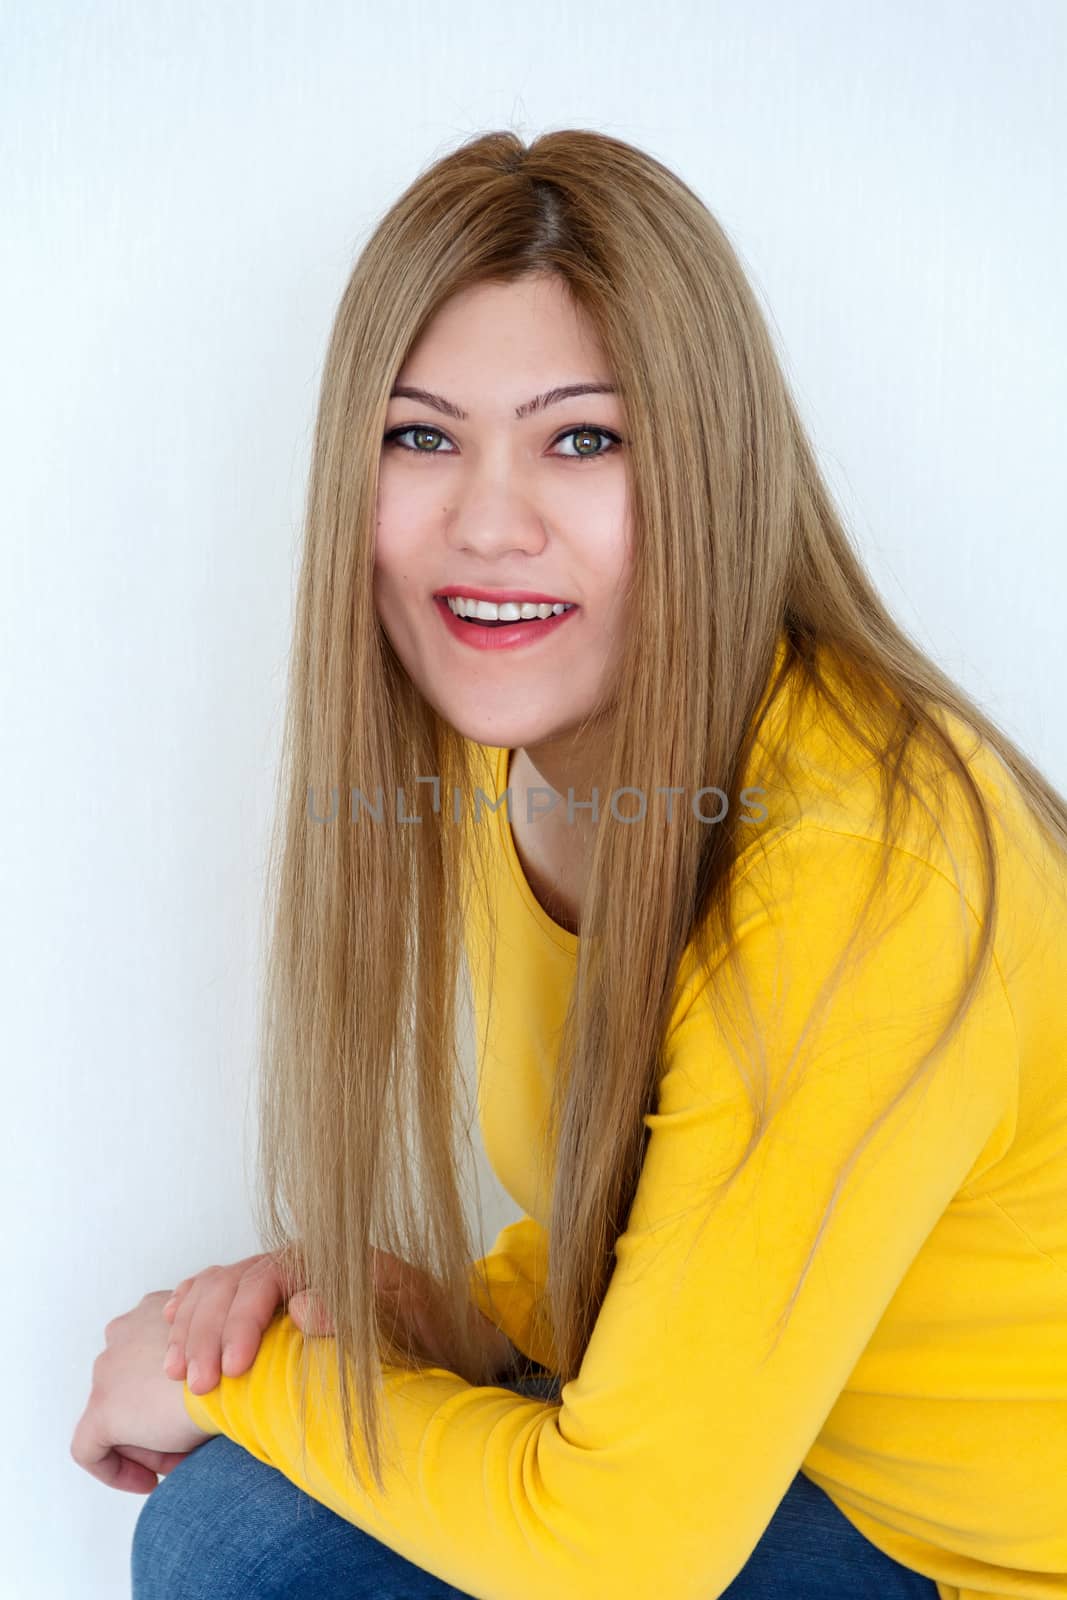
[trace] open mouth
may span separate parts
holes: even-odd
[[[436,595],[432,598],[446,629],[458,640],[478,651],[496,651],[520,648],[525,644],[533,645],[553,635],[579,607],[571,602],[525,601],[502,602],[498,605],[472,598]],[[508,615],[479,616],[479,612],[504,610]]]
[[[547,621],[575,609],[572,602],[504,602],[499,605],[470,601],[450,596],[438,596],[434,599],[446,608],[457,621],[470,626],[494,629]],[[496,612],[507,610],[507,616],[486,616],[485,612]]]

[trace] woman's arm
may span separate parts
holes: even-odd
[[[501,1229],[488,1253],[471,1264],[469,1279],[472,1301],[505,1337],[507,1348],[500,1347],[509,1364],[507,1376],[515,1376],[528,1361],[550,1372],[559,1369],[548,1317],[545,1290],[548,1261],[548,1234],[536,1219],[526,1215]]]

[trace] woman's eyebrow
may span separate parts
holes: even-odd
[[[553,388],[515,408],[515,419],[519,420],[566,399],[585,394],[614,394],[618,392],[613,384],[606,382],[586,382]],[[408,385],[394,385],[389,398],[408,398],[418,401],[458,420],[468,421],[468,414],[449,400],[428,390]]]

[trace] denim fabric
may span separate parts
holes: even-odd
[[[222,1434],[204,1443],[164,1478],[147,1498],[135,1528],[131,1556],[132,1600],[469,1600],[463,1592],[428,1573],[305,1494],[276,1469],[266,1466]],[[936,1583],[889,1559],[857,1531],[822,1490],[798,1472],[744,1568],[722,1594],[722,1600],[932,1600],[937,1600]],[[558,1382],[549,1375],[531,1377],[506,1386],[519,1393],[557,1400]]]

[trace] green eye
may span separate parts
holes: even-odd
[[[571,429],[560,435],[554,443],[560,443],[564,438],[581,437],[593,437],[609,441],[607,450],[602,448],[595,451],[578,451],[571,459],[596,459],[603,455],[610,454],[619,444],[618,436],[604,429],[594,426],[584,425],[578,428]]]
[[[399,445],[400,438],[405,435],[411,434],[423,437],[430,435],[434,436],[438,439],[444,439],[445,435],[439,429],[421,425],[411,425],[407,427],[394,429],[385,435],[384,442],[388,445],[395,444]],[[431,454],[443,452],[436,450],[424,449],[417,445],[400,445],[399,447],[411,453]]]
[[[557,447],[564,439],[577,438],[601,440],[601,447],[596,449],[576,449],[572,452],[555,452],[563,459],[574,461],[596,460],[615,452],[623,445],[620,437],[610,430],[591,425],[583,425],[563,431],[552,443]],[[425,455],[455,453],[453,449],[426,448],[419,442],[412,444],[401,442],[408,436],[415,436],[416,441],[430,439],[443,442],[448,439],[442,430],[432,426],[415,424],[398,427],[388,431],[384,436],[383,443],[386,447],[397,448],[407,453]]]

